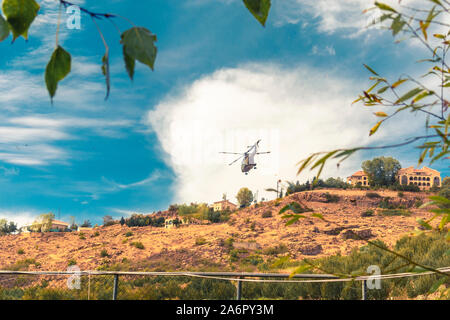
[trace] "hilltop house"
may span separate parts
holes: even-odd
[[[48,231],[53,232],[64,232],[69,230],[70,224],[57,220],[52,220],[52,224],[50,230]],[[20,232],[22,233],[26,233],[30,232],[31,229],[32,231],[33,224],[29,224],[31,225],[26,225],[20,228]]]
[[[223,200],[221,201],[215,202],[212,207],[215,212],[220,211],[228,210],[233,211],[237,209],[237,205],[234,204],[227,200]]]
[[[361,170],[356,172],[349,177],[347,179],[347,183],[348,183],[354,186],[358,185],[360,183],[361,186],[368,186],[369,184],[368,175],[363,171]]]
[[[418,186],[422,190],[428,190],[434,186],[441,187],[441,179],[440,172],[433,169],[426,167],[421,168],[423,169],[416,169],[411,166],[411,167],[400,169],[397,174],[396,178],[400,185],[414,185]],[[354,174],[347,178],[347,182],[353,186],[358,185],[359,182],[361,186],[369,186],[368,175],[363,171],[358,171],[354,173]]]
[[[397,174],[397,179],[401,185],[416,185],[422,190],[427,190],[434,186],[439,187],[441,186],[441,179],[440,172],[433,169],[426,167],[421,168],[423,169],[416,169],[411,166],[411,167],[400,169]]]

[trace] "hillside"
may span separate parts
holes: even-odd
[[[162,270],[166,269],[191,270],[214,268],[223,270],[230,267],[230,261],[235,261],[254,252],[259,253],[264,259],[289,252],[294,259],[301,259],[305,257],[321,257],[338,253],[345,255],[354,248],[366,244],[360,240],[344,239],[347,230],[353,230],[362,236],[372,239],[378,238],[391,245],[402,236],[417,228],[416,218],[431,217],[425,210],[416,208],[417,204],[426,201],[427,193],[405,193],[400,199],[397,192],[387,191],[376,192],[383,197],[391,197],[390,203],[405,208],[411,212],[411,216],[387,216],[380,214],[379,202],[384,199],[379,197],[368,197],[366,191],[319,190],[294,194],[277,201],[267,202],[241,210],[233,214],[227,223],[204,225],[191,225],[173,229],[167,229],[151,227],[138,227],[130,228],[118,225],[98,228],[82,235],[78,233],[58,233],[13,235],[0,237],[0,269],[43,270],[65,270],[70,262],[75,263],[83,270],[93,270],[103,266],[107,267],[119,263],[127,263],[130,269]],[[285,222],[278,213],[281,208],[292,202],[296,202],[322,214],[329,222],[322,221],[316,218],[303,219],[290,226],[285,226]],[[240,249],[237,259],[230,258],[230,239],[233,239],[233,247]],[[360,215],[367,210],[375,210],[374,216],[364,217]],[[131,243],[141,242],[144,249],[139,249]],[[340,199],[331,199],[338,202],[329,202],[330,195],[336,195]],[[272,212],[272,217],[263,218],[263,213]],[[234,269],[241,269],[239,265],[235,265]],[[131,230],[131,236],[125,236]]]

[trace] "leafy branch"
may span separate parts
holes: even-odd
[[[90,16],[100,36],[105,48],[105,53],[102,58],[102,64],[101,69],[102,73],[105,77],[106,87],[106,93],[105,100],[107,100],[110,94],[111,83],[110,76],[110,54],[109,47],[99,25],[96,20],[106,20],[110,21],[120,34],[120,42],[123,47],[123,57],[126,71],[132,81],[134,77],[136,61],[148,66],[153,71],[157,53],[157,48],[155,44],[157,37],[144,27],[138,27],[129,19],[118,14],[94,12],[86,8],[65,0],[57,0],[60,4],[59,9],[55,48],[47,65],[45,73],[45,81],[52,103],[57,90],[58,84],[70,74],[71,70],[71,54],[59,45],[59,34],[61,14],[61,5],[66,9],[71,6],[75,6],[79,8],[82,13]],[[28,38],[28,31],[39,12],[40,8],[39,4],[34,0],[2,0],[2,10],[6,20],[0,13],[0,42],[8,38],[12,31],[13,37],[12,44],[20,36],[27,40]],[[265,26],[271,6],[271,0],[243,0],[244,4],[250,12],[261,25]],[[119,18],[132,25],[132,28],[122,32],[113,20]]]

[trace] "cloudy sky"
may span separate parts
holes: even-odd
[[[73,1],[93,11],[117,13],[157,34],[159,51],[154,72],[138,64],[134,81],[129,81],[124,68],[117,30],[108,20],[98,22],[111,48],[112,91],[108,101],[104,101],[105,89],[100,67],[104,49],[99,35],[89,16],[81,16],[81,29],[69,29],[66,24],[69,15],[62,13],[60,44],[72,54],[72,74],[61,83],[53,106],[46,92],[43,73],[55,44],[58,1],[42,0],[40,14],[30,29],[28,43],[21,38],[12,45],[10,39],[0,43],[0,216],[24,223],[45,212],[53,212],[63,220],[74,215],[79,223],[87,219],[99,224],[103,215],[125,216],[133,212],[148,213],[166,208],[170,203],[211,202],[219,200],[225,192],[232,201],[240,187],[247,186],[261,197],[274,197],[263,190],[275,186],[277,180],[304,181],[313,175],[296,176],[296,163],[313,152],[342,147],[398,142],[424,132],[422,116],[405,115],[386,125],[372,138],[367,137],[369,130],[376,122],[371,110],[351,103],[369,84],[367,71],[361,64],[367,63],[384,75],[394,79],[415,66],[414,61],[428,56],[417,44],[408,42],[396,44],[388,31],[365,28],[376,13],[361,14],[373,2],[361,0],[317,1],[295,0],[274,0],[266,28],[261,27],[245,8],[240,0]],[[404,167],[416,164],[419,152],[411,147],[397,150],[357,154],[344,163],[339,170],[333,164],[326,168],[323,177],[336,176],[345,177],[359,168],[362,160],[381,155],[392,155],[400,159]],[[257,157],[258,169],[245,176],[240,171],[239,164],[228,166],[234,156],[220,155],[220,151],[241,152],[261,138],[261,150],[273,153]],[[117,26],[122,32],[131,26],[125,20],[116,19]],[[447,175],[447,165],[441,161],[432,166]]]

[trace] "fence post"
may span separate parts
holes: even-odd
[[[115,274],[114,277],[113,294],[112,300],[117,300],[118,285],[118,281],[119,275]]]
[[[237,283],[236,288],[237,286],[236,296],[236,300],[241,300],[242,296],[242,281],[239,281],[238,279]],[[241,279],[241,277],[238,278]]]
[[[367,284],[366,280],[362,280],[362,300],[366,300],[367,298]]]

